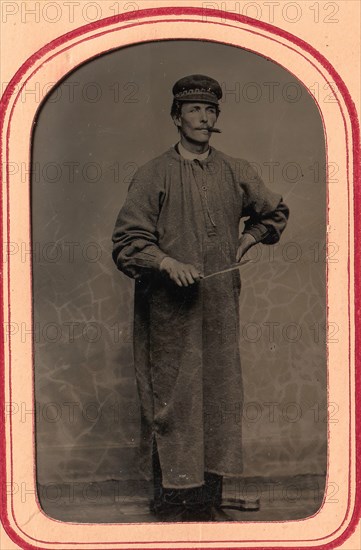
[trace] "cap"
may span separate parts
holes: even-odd
[[[174,99],[180,101],[203,102],[218,105],[222,95],[222,89],[218,82],[213,78],[203,75],[196,74],[194,75],[190,75],[182,78],[175,83],[173,87],[173,91]]]

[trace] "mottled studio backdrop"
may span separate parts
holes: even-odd
[[[116,216],[136,168],[177,142],[177,132],[169,115],[172,83],[186,74],[205,73],[219,80],[225,95],[218,124],[224,133],[212,136],[212,144],[229,155],[248,159],[260,171],[266,184],[283,195],[292,215],[280,244],[273,247],[259,245],[250,252],[254,262],[242,268],[243,282],[241,301],[241,353],[245,389],[244,430],[245,475],[293,475],[326,471],[325,245],[325,146],[321,117],[310,95],[292,75],[268,59],[240,49],[214,43],[190,41],[171,41],[131,46],[97,58],[71,73],[48,97],[36,121],[33,150],[32,207],[35,349],[35,386],[37,406],[37,457],[39,482],[136,478],[139,414],[132,355],[132,310],[133,282],[117,270],[111,259],[111,237]]]

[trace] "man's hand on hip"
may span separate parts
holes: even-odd
[[[245,254],[250,248],[256,244],[256,240],[255,239],[252,235],[248,233],[244,233],[240,239],[236,257],[236,262],[239,262]]]
[[[168,274],[171,280],[181,287],[184,286],[186,287],[193,284],[201,279],[201,275],[197,269],[191,264],[186,264],[178,261],[170,257],[165,257],[162,261],[160,265],[160,270]]]

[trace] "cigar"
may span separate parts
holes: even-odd
[[[208,128],[208,131],[216,133],[222,133],[222,129],[221,131],[220,129],[215,127],[210,127],[212,128]]]

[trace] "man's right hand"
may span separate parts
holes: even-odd
[[[197,269],[191,264],[186,264],[178,261],[173,258],[169,257],[165,257],[162,261],[160,265],[160,271],[168,274],[171,280],[181,287],[185,286],[186,287],[193,284],[201,279],[201,275]]]

